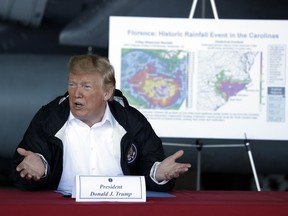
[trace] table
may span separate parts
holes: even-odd
[[[187,215],[191,216],[208,216],[219,215],[223,216],[227,215],[232,216],[247,216],[251,215],[256,216],[269,216],[276,215],[274,216],[288,215],[288,192],[267,192],[245,191],[174,191],[170,192],[175,197],[147,197],[147,202],[137,203],[111,202],[75,202],[76,199],[64,197],[62,195],[52,191],[28,192],[16,190],[12,190],[0,190],[0,211],[3,216],[9,215],[28,216],[38,215],[45,216],[57,216],[62,215],[68,216],[105,215],[146,216],[179,215],[183,216]]]

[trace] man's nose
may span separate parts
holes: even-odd
[[[75,89],[75,91],[74,94],[75,92],[75,97],[82,97],[82,90],[81,86],[78,85]]]

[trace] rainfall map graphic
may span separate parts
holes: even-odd
[[[179,50],[163,50],[127,49],[122,49],[121,60],[121,89],[123,93],[127,98],[130,104],[138,108],[147,109],[165,109],[176,110],[180,108],[186,98],[187,92],[187,66],[188,56],[186,52]]]
[[[198,51],[198,77],[197,110],[208,111],[216,111],[227,103],[231,97],[235,96],[241,92],[246,90],[248,86],[252,84],[252,80],[256,83],[258,82],[252,79],[253,76],[257,77],[252,73],[251,69],[254,64],[259,52],[246,51]],[[259,73],[261,72],[257,71],[258,77],[259,80]]]

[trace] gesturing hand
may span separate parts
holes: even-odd
[[[179,175],[185,173],[191,166],[191,164],[187,163],[177,163],[176,160],[181,157],[184,153],[184,151],[182,150],[177,151],[177,152],[163,160],[158,167],[157,171],[156,172],[156,180],[160,182],[161,181],[166,180],[170,180],[170,179],[179,177]]]
[[[30,151],[28,151],[23,148],[17,148],[17,152],[25,158],[22,161],[16,168],[17,171],[20,172],[20,176],[23,178],[30,179],[32,179],[36,181],[40,180],[40,178],[44,175],[45,171],[45,167],[39,155],[34,153]]]

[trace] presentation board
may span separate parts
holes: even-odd
[[[248,139],[270,140],[288,140],[288,128],[287,69],[288,21],[282,20],[231,20],[168,18],[127,17],[111,16],[109,27],[109,58],[115,69],[116,81],[116,87],[121,90],[128,100],[130,104],[142,112],[148,119],[157,133],[161,137],[186,138],[244,139],[246,134]]]

